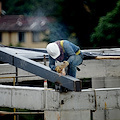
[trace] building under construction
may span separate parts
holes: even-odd
[[[1,83],[0,88],[0,107],[5,108],[14,108],[14,112],[4,111],[0,111],[0,114],[4,115],[5,114],[10,114],[14,115],[14,120],[17,119],[16,115],[25,114],[43,114],[45,120],[105,120],[120,120],[120,67],[119,69],[120,61],[120,49],[118,48],[105,49],[83,50],[82,51],[84,55],[84,59],[83,64],[79,66],[77,73],[77,79],[69,76],[60,76],[57,72],[51,71],[48,65],[48,55],[45,49],[37,49],[19,48],[13,47],[1,46],[0,49],[0,83]],[[20,112],[16,109],[25,109],[33,111],[31,112]],[[47,80],[47,88],[45,84]]]

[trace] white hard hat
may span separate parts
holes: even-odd
[[[60,54],[60,50],[57,44],[55,43],[49,43],[46,48],[49,55],[54,59],[56,59]]]

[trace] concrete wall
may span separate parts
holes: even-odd
[[[85,67],[84,65],[80,65],[79,67],[81,70],[79,73],[77,70],[77,77],[80,78],[92,78],[92,87],[93,89],[102,88],[111,88],[120,87],[120,60],[118,59],[119,60],[115,59],[114,60],[110,59],[106,59],[108,60],[102,59],[104,60],[84,60],[83,64],[85,64]],[[97,111],[93,112],[93,120],[120,120],[120,110],[115,108],[114,109],[110,109],[104,110],[105,109],[99,110],[95,110]],[[114,103],[114,99],[110,96],[109,96],[108,100],[111,99],[111,103],[110,103],[111,105],[113,101]],[[101,92],[101,97],[102,95],[105,92]],[[104,99],[106,99],[105,97]]]
[[[83,111],[58,111],[60,112],[56,111],[45,111],[45,120],[90,120],[90,111],[89,110],[85,110]]]
[[[95,104],[94,91],[85,91],[78,93],[80,92],[69,92],[69,94],[60,94],[60,93],[50,89],[44,90],[44,88],[32,87],[26,87],[14,86],[10,86],[0,85],[0,99],[1,97],[0,102],[0,107],[4,107],[17,108],[33,110],[44,110],[49,111],[47,110],[54,111],[69,111],[90,110],[94,110],[95,108]],[[87,99],[88,98],[90,99]]]
[[[120,60],[114,60],[108,59],[110,60],[84,60],[83,64],[84,64],[87,66],[81,65],[78,67],[82,70],[79,72],[77,70],[77,78],[92,78],[92,87],[93,89],[98,88],[111,88],[120,87]],[[98,109],[94,112],[93,113],[93,120],[120,120],[120,111],[119,107],[116,106],[119,105],[120,98],[116,99],[116,97],[120,95],[120,93],[119,92],[115,92],[111,91],[112,96],[109,94],[104,91],[101,91],[100,94],[102,95],[98,96],[97,94],[97,99],[98,99],[97,103],[98,105],[102,103],[102,108],[105,108],[105,101],[107,104],[107,109]],[[0,73],[5,72],[14,72],[15,68],[12,66],[8,65],[4,66],[5,65],[1,66],[0,67]],[[22,70],[19,70],[19,75],[31,75],[31,73],[28,73]],[[107,93],[106,94],[108,95],[101,98],[103,99],[100,99],[103,94]],[[57,113],[60,114],[63,116],[64,116],[64,113],[60,112]],[[111,105],[115,106],[115,107],[111,109]],[[35,79],[40,79],[39,77],[37,78],[35,76]],[[83,95],[81,99],[85,97]],[[73,113],[73,116],[76,114],[76,113]],[[30,79],[32,78],[28,78],[25,80]],[[117,101],[116,105],[114,102],[116,102]],[[55,115],[57,114],[51,113]],[[77,113],[79,114],[81,114],[82,113]],[[88,114],[87,114],[87,115],[91,116]],[[70,117],[71,119],[72,117],[72,116]],[[20,78],[19,80],[21,80]],[[48,114],[50,114],[49,112]],[[70,115],[72,115],[71,113]],[[68,117],[69,118],[69,114]],[[62,120],[62,116],[61,119]],[[87,120],[87,118],[85,119]],[[77,102],[77,99],[76,100]]]
[[[81,65],[78,67],[82,70],[79,72],[77,72],[77,77],[82,78],[91,78],[95,77],[93,78],[97,77],[95,78],[102,77],[116,77],[120,76],[120,60],[118,59],[119,60],[115,59],[114,60],[110,59],[98,60],[92,59],[94,60],[84,60],[82,65]]]
[[[35,110],[44,110],[45,112],[45,116],[46,120],[75,120],[73,119],[80,120],[91,120],[92,117],[90,111],[91,110],[96,111],[94,112],[93,113],[93,120],[120,120],[120,88],[110,88],[90,90],[83,90],[80,92],[76,92],[60,93],[50,89],[44,90],[44,88],[32,87],[9,86],[8,86],[0,85],[0,107],[4,107],[17,108]]]
[[[113,59],[115,60],[108,59],[106,60],[83,60],[85,61],[82,63],[86,65],[81,65],[78,67],[82,70],[81,71],[77,71],[77,78],[92,78],[92,88],[101,88],[116,87],[120,87],[120,60],[118,59],[119,60]]]

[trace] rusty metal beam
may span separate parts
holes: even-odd
[[[4,111],[0,111],[0,115],[21,115],[34,114],[44,114],[44,112],[12,112]]]

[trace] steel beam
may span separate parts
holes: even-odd
[[[1,49],[0,47],[0,61],[8,63],[14,66],[22,69],[29,72],[41,77],[46,79],[54,83],[58,83],[59,85],[64,87],[70,90],[75,91],[79,91],[81,90],[80,85],[80,80],[70,76],[60,76],[57,72],[51,71],[49,67],[46,66],[34,61],[27,58],[21,56],[14,53],[8,53],[10,52],[6,49],[4,48],[6,47],[2,47]]]

